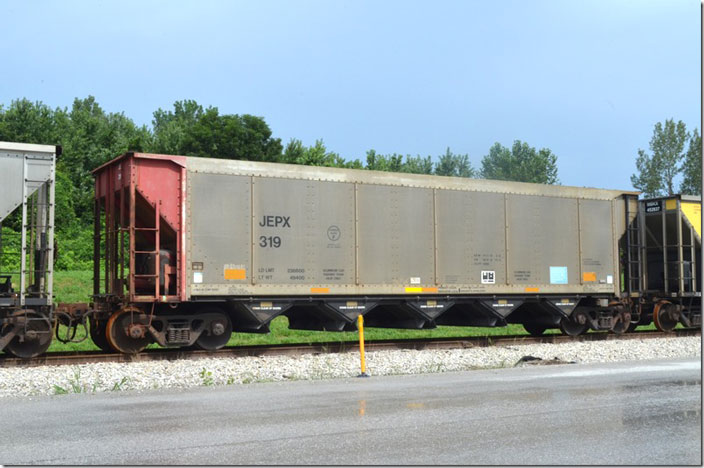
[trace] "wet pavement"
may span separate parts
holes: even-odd
[[[480,371],[311,382],[286,382],[189,389],[83,395],[63,395],[25,399],[0,399],[0,464],[63,464],[206,464],[591,464],[701,464],[701,362],[698,358],[609,364],[533,366]]]

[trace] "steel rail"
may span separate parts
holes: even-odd
[[[33,367],[45,365],[74,365],[91,363],[112,362],[125,363],[147,361],[256,356],[319,354],[353,352],[359,351],[359,343],[355,341],[338,341],[307,344],[288,344],[237,346],[227,347],[214,351],[175,349],[147,349],[138,354],[106,353],[102,351],[83,351],[50,353],[31,359],[22,359],[0,354],[0,367]],[[672,338],[680,337],[701,336],[701,329],[682,329],[666,333],[653,330],[627,333],[619,335],[606,332],[597,332],[576,336],[553,334],[539,336],[519,335],[476,336],[472,337],[411,339],[367,341],[364,348],[368,351],[395,350],[402,349],[425,350],[450,349],[544,343],[558,343],[592,341],[609,341],[633,339]]]

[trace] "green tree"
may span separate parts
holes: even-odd
[[[358,159],[353,159],[355,160],[346,161],[343,165],[342,167],[352,169],[364,169],[364,164]]]
[[[395,153],[387,156],[379,154],[373,149],[366,152],[366,162],[365,169],[370,170],[394,172],[401,172],[403,165],[403,156]]]
[[[280,161],[282,157],[282,145],[280,139],[272,138],[272,132],[263,118],[250,115],[221,115],[216,106],[205,109],[193,100],[174,102],[174,111],[165,111],[159,108],[154,114],[153,122],[154,132],[154,140],[153,151],[201,157],[263,161]]]
[[[445,154],[440,156],[435,168],[435,174],[443,176],[474,177],[475,175],[475,171],[472,167],[467,154],[453,154],[449,147],[446,150]]]
[[[683,180],[680,189],[681,193],[692,195],[701,195],[702,179],[702,144],[701,135],[696,127],[691,136],[689,147],[685,156],[682,168],[683,172]]]
[[[422,157],[418,155],[414,157],[406,154],[406,158],[402,166],[401,171],[403,172],[419,174],[433,174],[433,162],[431,156]]]
[[[489,153],[482,160],[481,177],[487,179],[505,180],[546,184],[559,184],[558,176],[557,157],[548,147],[537,150],[526,143],[516,140],[510,150],[497,142],[490,148]]]
[[[281,162],[292,164],[296,164],[296,161],[301,160],[305,158],[306,147],[303,145],[302,141],[294,138],[292,138],[287,144],[284,149],[282,155]]]
[[[328,151],[321,139],[317,140],[313,146],[305,147],[300,140],[295,139],[291,139],[284,150],[281,162],[293,164],[298,164],[315,166],[338,167],[345,167],[345,161],[336,153]]]
[[[664,125],[660,122],[655,124],[652,138],[649,145],[653,155],[648,154],[643,150],[639,148],[636,166],[638,173],[631,176],[631,181],[634,187],[643,192],[646,197],[654,197],[674,194],[674,179],[682,170],[682,162],[685,157],[684,148],[690,137],[682,120],[675,123],[673,119],[667,119]]]
[[[9,108],[0,107],[0,140],[25,143],[44,144],[50,145],[59,143],[59,134],[56,122],[56,113],[62,111],[53,109],[39,101],[33,102],[26,99],[12,100]]]
[[[83,99],[75,99],[71,109],[64,115],[59,115],[63,153],[57,165],[59,170],[65,170],[70,178],[75,190],[74,204],[76,215],[85,224],[90,224],[93,214],[93,207],[92,203],[94,182],[91,173],[93,169],[127,151],[143,151],[151,144],[151,134],[145,126],[139,127],[123,113],[107,113],[102,109],[93,96]]]
[[[184,100],[174,102],[174,111],[165,111],[160,108],[153,113],[153,143],[150,149],[151,152],[166,154],[185,154],[184,146],[187,132],[192,129],[204,113],[203,107],[195,101],[191,100]]]

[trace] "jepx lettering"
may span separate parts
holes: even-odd
[[[259,226],[264,227],[280,227],[284,228],[286,227],[291,228],[290,221],[290,216],[267,215],[262,217],[259,223]]]

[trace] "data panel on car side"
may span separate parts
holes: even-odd
[[[355,248],[354,209],[354,184],[294,179],[254,178],[253,226],[254,262],[254,284],[299,284],[303,285],[332,284],[354,284],[355,276],[354,252]]]
[[[509,280],[510,284],[541,285],[580,285],[579,270],[578,205],[577,199],[539,196],[517,195],[508,195],[508,220]]]

